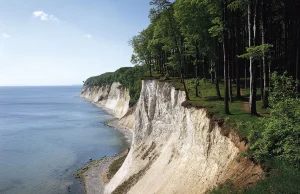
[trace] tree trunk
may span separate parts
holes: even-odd
[[[297,47],[296,56],[296,84],[297,92],[299,92],[299,54],[300,56],[299,47],[300,47],[298,43]],[[299,30],[300,25],[300,21],[297,22],[299,22],[297,30],[297,41],[299,44],[300,40],[300,28]]]
[[[181,68],[181,77],[184,87],[184,88],[186,95],[186,100],[190,100],[188,92],[185,81],[183,72],[183,68]]]
[[[216,51],[214,52],[218,53],[218,57],[219,55],[218,59],[214,59],[215,63],[214,61],[215,64],[214,68],[216,69],[214,69],[215,75],[215,84],[217,96],[220,99],[222,99],[219,86],[219,82],[218,73],[219,73],[218,71],[220,67],[220,60],[221,56],[220,56],[221,51],[220,47],[221,49],[219,42],[218,44],[218,40],[216,40],[215,43],[216,47]]]
[[[198,90],[199,84],[199,80],[198,77],[196,83],[195,87],[196,97],[199,97],[199,88]]]
[[[199,75],[198,75],[199,61],[200,60],[199,53],[199,49],[197,41],[196,44],[196,52],[195,50],[196,54],[195,52],[196,59],[195,68],[195,73],[197,79]]]
[[[268,96],[269,79],[268,70],[268,63],[266,58],[264,54],[262,61],[263,63],[263,97],[262,101],[263,103],[263,107],[261,108],[267,108],[269,107]],[[265,33],[266,19],[265,15],[266,9],[266,5],[263,0],[262,2],[263,6],[262,17],[262,25],[261,23],[262,30],[262,44],[265,44]]]
[[[214,64],[214,71],[215,81],[214,79],[215,83],[216,93],[218,98],[221,99],[221,95],[219,85],[218,75],[217,70],[216,64],[215,66]],[[215,62],[213,63],[215,64]]]
[[[245,80],[245,84],[244,89],[247,89],[247,62],[249,61],[245,60],[244,61],[245,69],[244,69],[245,71],[244,75],[245,75],[244,79],[245,78],[244,82]],[[245,50],[246,44],[244,41],[243,45],[244,43],[243,48],[245,49],[243,49],[245,53]],[[245,37],[242,39],[245,39],[246,29],[245,29],[243,37]]]
[[[233,44],[232,46],[233,39],[232,30],[229,30],[228,33],[228,40],[227,44],[228,44],[227,48],[228,48],[227,52],[227,56],[228,76],[228,80],[229,96],[229,101],[232,102],[233,102],[233,96],[232,87],[233,71],[231,71],[233,64],[233,51],[234,53]],[[232,27],[228,25],[227,28],[228,28]],[[231,46],[231,49],[228,47]]]
[[[250,91],[249,106],[249,110],[250,114],[255,115],[257,115],[256,106],[256,68],[254,62],[253,64],[253,59],[254,58],[250,57]],[[253,37],[253,32],[257,31],[256,30],[256,26],[255,24],[256,12],[254,15],[254,19],[252,20],[252,8],[253,6],[251,0],[248,4],[248,24],[249,42],[249,47],[253,46],[252,42],[253,42],[252,36],[255,40],[255,33]],[[252,21],[254,21],[254,25],[251,24],[253,23]],[[253,30],[252,27],[252,25],[253,26]]]
[[[260,66],[260,86],[261,98],[261,102],[263,102],[264,94],[264,86],[263,71],[263,65],[261,61],[259,62]]]
[[[240,75],[239,60],[236,56],[235,59],[232,60],[235,60],[236,74],[236,96],[237,98],[241,98],[240,81]],[[235,45],[234,44],[235,48],[236,46],[235,53],[237,56],[240,52],[240,31],[239,33],[240,25],[240,19],[238,18],[236,19],[238,20],[237,25],[235,30],[235,34],[236,38]]]
[[[231,67],[230,69],[231,65],[229,63],[228,57],[227,59],[228,63],[227,67],[228,65],[228,80],[229,94],[229,101],[232,102],[233,102],[233,97],[232,82],[232,77],[231,76],[233,75],[230,75],[230,71]]]
[[[203,73],[203,78],[206,79],[205,70],[205,59],[203,54],[202,59],[202,65],[203,71],[202,69]]]
[[[225,0],[222,0],[223,21],[223,28],[222,32],[223,38],[223,46],[224,64],[224,86],[225,84],[224,91],[224,110],[225,114],[230,114],[229,107],[229,89],[228,85],[229,81],[228,76],[228,64],[227,60],[228,42],[228,38],[226,29],[227,17],[227,4],[225,4]]]
[[[296,68],[295,72],[296,70],[296,88],[297,92],[300,92],[299,77],[299,63],[300,51],[300,47],[299,49],[300,45],[299,46],[300,38],[300,16],[299,14],[297,20],[296,24],[297,38],[296,40],[298,44],[296,44],[296,57],[295,62]],[[298,10],[300,7],[300,3],[298,6]]]
[[[211,82],[213,85],[214,81],[214,76],[215,78],[214,74],[215,74],[214,70],[214,66],[215,66],[212,58],[210,64],[210,68]]]
[[[247,89],[247,60],[245,60],[245,75],[244,80],[245,78],[245,84],[244,89]]]
[[[284,0],[284,9],[285,7],[284,14],[284,63],[285,69],[289,69],[288,66],[288,16],[287,18],[288,12],[287,14],[288,10],[287,7],[288,9],[287,2],[289,0]],[[290,73],[292,72],[288,71],[289,75],[291,75]]]
[[[218,99],[222,99],[219,86],[219,80],[217,76],[216,75],[215,81],[215,85]]]
[[[184,78],[183,69],[182,58],[181,60],[182,55],[179,45],[179,43],[177,39],[177,36],[176,36],[172,18],[172,16],[169,10],[167,8],[168,18],[169,20],[172,33],[175,45],[175,49],[177,53],[179,56],[179,61],[181,72],[181,79],[183,83],[185,92],[186,94],[186,99],[189,100],[190,100],[188,93],[188,92]]]

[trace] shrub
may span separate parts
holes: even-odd
[[[141,86],[141,80],[147,73],[146,67],[144,66],[136,66],[134,67],[125,67],[121,68],[114,72],[111,72],[105,73],[101,75],[92,77],[87,79],[84,83],[85,86],[98,86],[109,85],[113,83],[114,82],[118,82],[128,89],[129,91],[130,97],[130,101],[129,103],[130,107],[134,106],[137,102],[139,98],[140,94]]]
[[[294,83],[290,77],[286,77],[286,73],[280,76],[276,74],[272,74],[272,86],[270,100],[272,107],[271,118],[267,118],[261,119],[261,124],[262,128],[258,129],[254,129],[251,135],[250,134],[250,139],[253,143],[251,147],[255,159],[259,161],[265,161],[270,158],[275,157],[287,162],[297,167],[300,167],[300,99],[296,98],[296,92],[294,87]]]

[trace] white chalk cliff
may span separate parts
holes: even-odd
[[[121,118],[126,114],[129,109],[129,99],[130,101],[129,91],[125,88],[119,83],[113,83],[112,85],[100,86],[88,87],[84,87],[81,93],[80,97],[84,98],[90,101],[103,108],[105,108],[112,112],[117,118]]]
[[[142,81],[142,88],[140,98],[134,110],[126,114],[129,108],[129,94],[127,90],[116,83],[111,86],[88,88],[84,89],[81,96],[112,110],[122,123],[133,129],[134,135],[131,149],[124,163],[114,177],[105,187],[105,193],[121,193],[144,194],[163,193],[167,194],[172,193],[204,193],[227,180],[231,180],[233,184],[242,187],[253,184],[265,176],[262,169],[246,158],[239,155],[239,153],[247,149],[247,145],[236,135],[233,132],[227,133],[214,121],[207,116],[206,109],[186,108],[181,105],[186,99],[185,93],[177,90],[169,83],[152,80]]]

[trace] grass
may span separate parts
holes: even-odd
[[[112,179],[114,175],[115,175],[122,165],[126,158],[128,153],[120,157],[116,160],[115,159],[109,167],[109,169],[107,173],[107,177],[110,181]]]
[[[259,128],[261,124],[260,118],[266,118],[270,117],[271,109],[262,109],[262,104],[260,100],[260,88],[257,89],[257,111],[260,116],[253,116],[248,113],[248,107],[249,89],[242,89],[242,98],[234,98],[233,102],[229,102],[230,110],[230,115],[224,113],[224,103],[223,99],[218,99],[216,93],[215,84],[213,84],[208,81],[202,81],[199,87],[200,93],[200,97],[197,97],[195,93],[195,86],[196,82],[195,79],[188,79],[186,82],[190,99],[183,103],[186,105],[201,108],[205,108],[210,116],[216,119],[221,119],[225,121],[227,129],[235,130],[241,138],[247,138],[248,140],[249,135],[254,128]],[[266,168],[267,175],[266,179],[260,182],[254,187],[250,188],[246,188],[243,190],[236,189],[230,180],[214,189],[209,193],[214,194],[256,194],[275,193],[273,194],[292,193],[300,193],[300,170],[284,163],[278,160],[270,157],[270,161],[262,165]],[[170,81],[176,89],[184,91],[183,84],[181,84],[179,79],[170,80]],[[220,88],[221,96],[224,96],[224,84],[220,83]],[[236,86],[233,84],[233,96],[236,92]]]
[[[258,183],[255,187],[251,188],[247,188],[240,193],[247,194],[263,194],[267,193],[278,194],[293,194],[300,193],[300,170],[290,166],[278,160],[274,160],[271,164],[268,164],[273,167],[269,173],[269,174],[268,178]]]
[[[229,180],[226,181],[226,182],[213,189],[208,193],[213,194],[233,194],[237,193],[237,191],[234,187],[232,182]]]
[[[200,97],[196,97],[195,90],[196,79],[187,79],[186,82],[190,99],[184,103],[185,106],[189,106],[201,108],[205,108],[210,116],[217,119],[222,119],[225,121],[228,128],[235,129],[241,138],[247,138],[255,125],[259,125],[259,120],[257,116],[253,116],[249,114],[247,110],[248,106],[249,89],[242,89],[242,98],[233,98],[233,102],[229,102],[230,111],[229,115],[224,113],[224,103],[223,99],[219,99],[216,92],[215,85],[208,81],[207,80],[201,81],[199,88],[199,93]],[[260,100],[257,100],[257,110],[260,115],[264,117],[268,117],[270,113],[270,109],[262,109],[262,104]],[[180,83],[180,79],[175,79],[169,80],[175,88],[175,89],[184,91],[183,84]],[[220,88],[221,96],[224,97],[224,84],[220,83]],[[236,93],[236,85],[233,85],[233,97]],[[258,93],[257,98],[259,99],[260,93],[259,87],[257,91]],[[248,124],[251,123],[251,125]]]
[[[220,185],[209,192],[211,194],[270,194],[295,194],[300,193],[300,173],[299,169],[296,169],[278,160],[273,160],[269,165],[273,167],[269,172],[268,177],[264,180],[258,183],[255,187],[249,188],[245,188],[244,190],[240,190],[236,189],[230,180],[226,181],[224,184]]]
[[[147,166],[146,166],[138,172],[135,174],[131,176],[125,181],[115,189],[112,193],[113,194],[124,194],[128,192],[132,186],[136,184],[140,179],[140,178],[144,176],[145,172],[148,170],[149,166],[148,164]]]

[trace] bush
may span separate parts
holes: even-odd
[[[253,142],[251,149],[253,153],[254,158],[259,161],[265,161],[271,158],[275,157],[287,162],[298,168],[300,167],[300,99],[296,98],[296,92],[294,88],[294,83],[291,78],[286,76],[286,74],[280,76],[276,74],[272,74],[272,87],[270,99],[272,107],[271,118],[267,118],[261,119],[261,129],[255,129],[252,133],[250,137],[251,142]]]
[[[240,193],[247,194],[263,194],[270,193],[274,194],[293,193],[299,193],[300,187],[300,178],[299,173],[300,173],[299,169],[297,169],[293,167],[286,164],[279,160],[272,160],[274,161],[270,161],[269,165],[273,167],[271,171],[270,171],[268,175],[269,175],[266,179],[258,183],[255,187],[247,188]]]
[[[262,126],[264,127],[264,131],[261,134],[259,131],[255,131],[252,135],[251,139],[258,139],[251,147],[254,152],[254,157],[259,161],[264,161],[271,157],[277,157],[287,161],[292,164],[297,165],[298,168],[300,164],[300,99],[284,99],[286,100],[277,103],[276,107],[272,111],[272,117],[267,119],[262,119]]]
[[[137,66],[133,67],[125,67],[121,68],[114,72],[105,73],[101,75],[92,77],[87,79],[84,83],[85,86],[98,86],[109,85],[113,83],[114,82],[118,82],[128,89],[129,91],[130,97],[130,101],[129,103],[130,107],[134,106],[137,102],[139,98],[140,94],[141,86],[141,80],[147,73],[146,67],[144,66]]]

